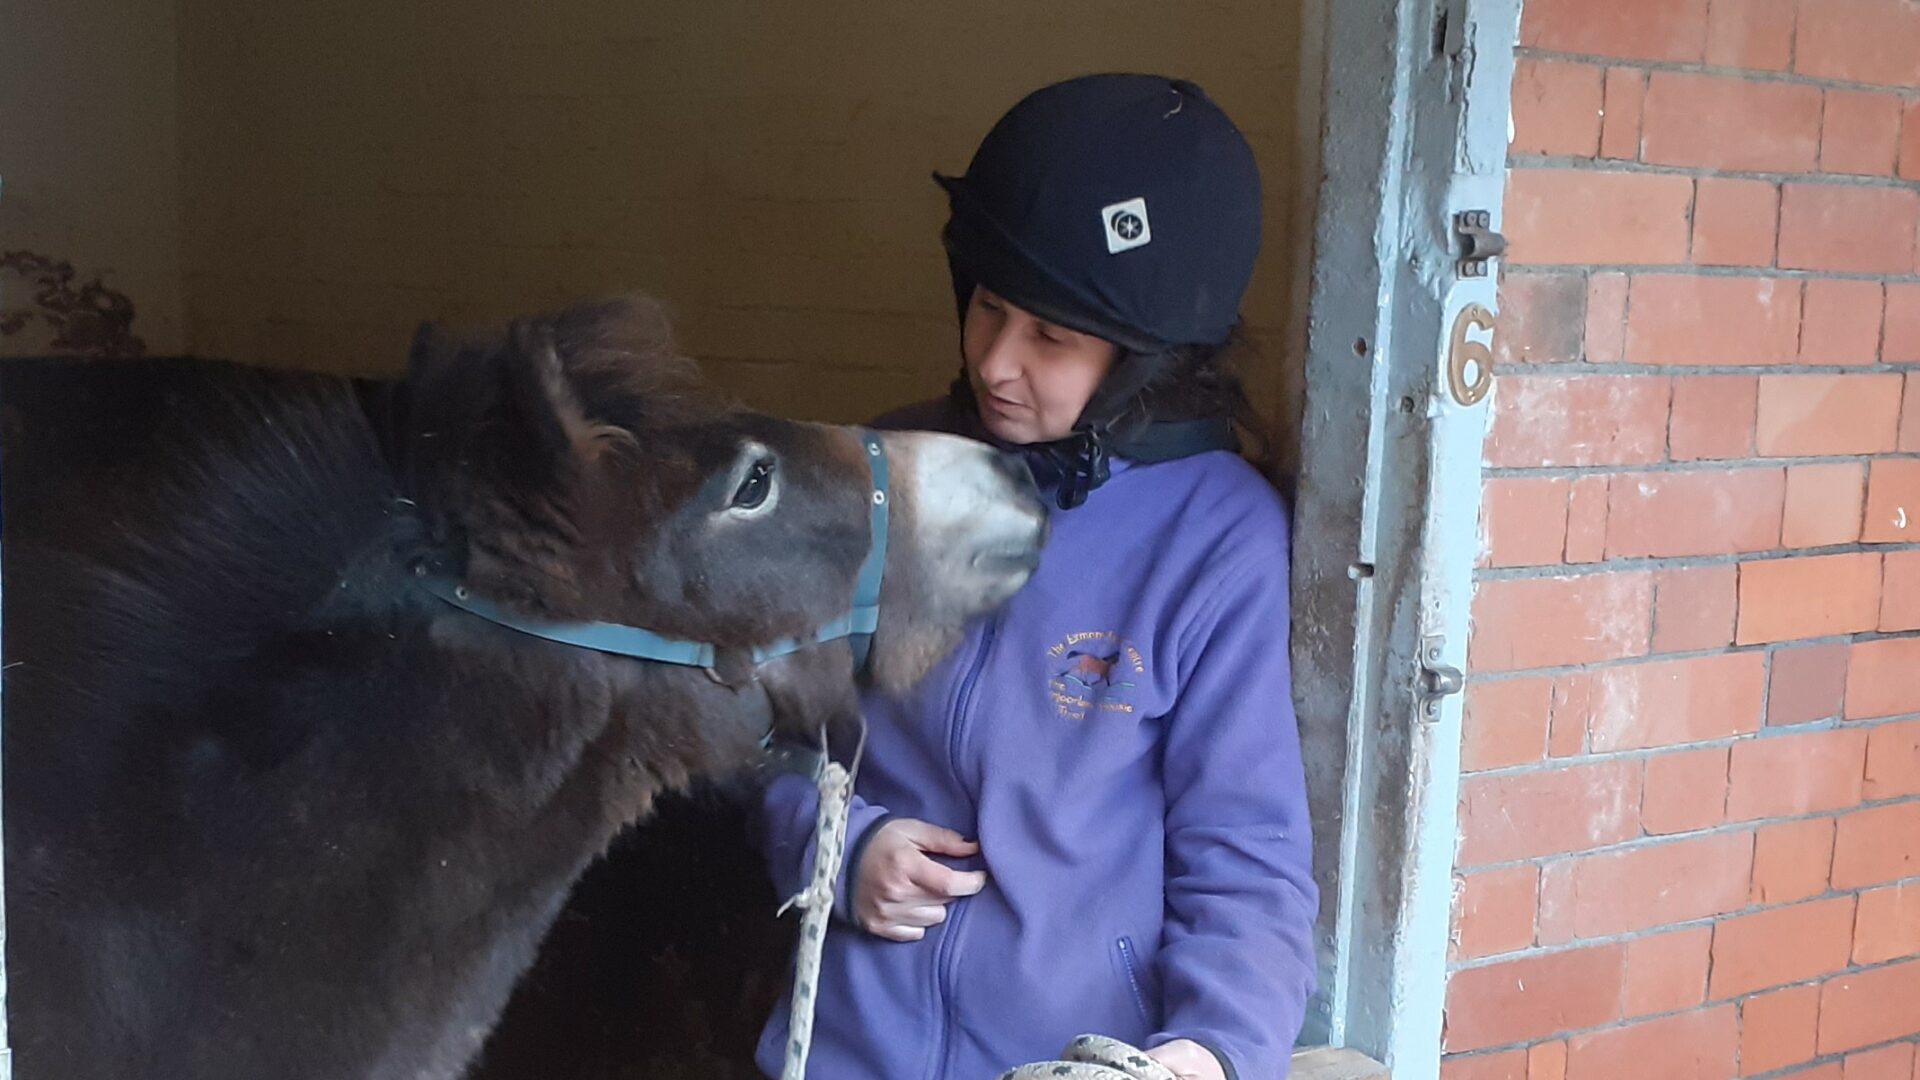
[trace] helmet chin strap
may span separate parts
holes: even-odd
[[[1109,438],[1098,428],[1087,426],[1062,439],[1028,445],[1023,448],[1037,483],[1056,485],[1056,501],[1062,510],[1071,510],[1083,504],[1090,493],[1105,483],[1111,476]]]

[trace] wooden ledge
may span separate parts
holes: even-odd
[[[1324,1047],[1297,1050],[1292,1058],[1290,1080],[1392,1080],[1386,1067],[1359,1052],[1347,1049]]]

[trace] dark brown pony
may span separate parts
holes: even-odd
[[[702,396],[652,306],[634,300],[521,321],[503,339],[457,342],[423,331],[403,380],[369,383],[186,361],[0,364],[5,424],[5,869],[12,1034],[20,1075],[40,1080],[105,1077],[438,1080],[462,1074],[581,870],[660,793],[755,766],[770,726],[801,735],[852,713],[855,669],[845,640],[754,666],[753,647],[806,634],[845,611],[868,547],[872,481],[859,433],[725,409]],[[888,686],[909,684],[954,643],[961,625],[1023,585],[1043,540],[1044,515],[1023,472],[977,443],[888,434],[893,524],[870,677]],[[445,577],[523,619],[624,623],[717,646],[712,672],[560,645],[489,622],[424,591],[419,573]]]

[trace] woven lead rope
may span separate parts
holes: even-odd
[[[844,854],[852,785],[850,771],[822,753],[815,779],[820,793],[815,829],[816,843],[814,871],[807,887],[781,905],[780,914],[792,907],[801,908],[802,918],[795,970],[789,1040],[781,1080],[803,1080],[810,1047],[823,946],[834,897],[834,886]]]
[[[822,953],[834,897],[834,887],[844,855],[853,780],[851,772],[823,753],[814,778],[820,794],[816,820],[816,847],[813,873],[807,887],[781,905],[780,915],[797,906],[802,912],[792,1000],[789,1040],[781,1080],[803,1080],[809,1055]],[[1081,1035],[1070,1041],[1059,1060],[1026,1064],[1002,1074],[999,1080],[1176,1080],[1175,1074],[1128,1043],[1097,1035]]]
[[[1072,1040],[1064,1050],[1060,1060],[1027,1064],[1001,1074],[999,1080],[1177,1080],[1174,1073],[1133,1046],[1115,1039],[1094,1035],[1081,1035]]]

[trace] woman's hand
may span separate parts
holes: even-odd
[[[954,899],[978,893],[987,882],[984,871],[958,871],[935,860],[929,854],[962,857],[976,854],[980,847],[952,831],[917,819],[899,818],[885,822],[865,846],[855,881],[854,912],[856,923],[869,932],[894,941],[908,942],[922,939],[927,928],[944,922],[947,904]]]
[[[1224,1071],[1218,1059],[1208,1050],[1191,1040],[1178,1039],[1146,1051],[1146,1055],[1165,1066],[1182,1080],[1226,1080]]]

